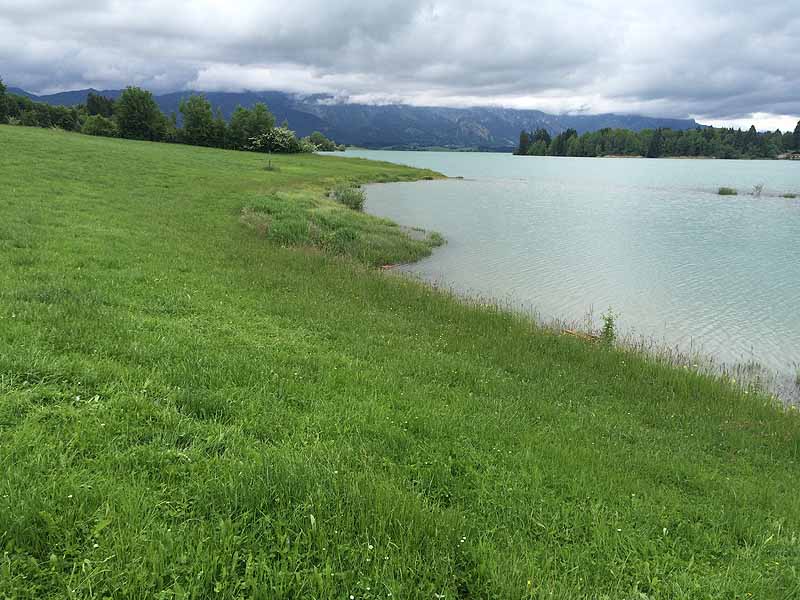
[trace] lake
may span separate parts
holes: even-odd
[[[772,370],[792,376],[800,364],[800,200],[781,197],[786,193],[800,193],[800,163],[787,161],[672,160],[517,157],[507,154],[369,151],[349,150],[345,155],[388,161],[426,168],[466,179],[368,186],[367,211],[402,224],[441,232],[449,242],[425,260],[402,269],[465,294],[488,297],[539,313],[540,318],[582,322],[592,312],[596,323],[609,306],[618,315],[621,332],[645,337],[671,347],[700,352],[730,365],[755,361]],[[718,196],[721,185],[739,189],[739,196]],[[756,184],[765,186],[760,196],[751,195]]]

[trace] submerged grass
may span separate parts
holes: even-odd
[[[386,222],[334,205],[324,194],[338,183],[412,179],[435,175],[383,163],[314,156],[279,157],[278,171],[264,172],[262,156],[243,153],[106,139],[0,125],[0,507],[0,598],[390,598],[792,598],[800,592],[799,422],[796,414],[714,378],[602,345],[556,335],[513,312],[461,302],[452,296],[366,266],[420,256],[429,251]],[[345,228],[362,236],[332,251],[315,241]]]
[[[363,189],[345,184],[339,184],[332,190],[332,197],[338,202],[354,210],[363,211],[366,200],[366,195]]]

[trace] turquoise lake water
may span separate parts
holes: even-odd
[[[730,365],[754,361],[780,373],[795,373],[800,363],[800,200],[780,197],[789,192],[800,194],[800,163],[785,161],[748,161],[609,159],[518,157],[506,154],[366,151],[347,151],[348,155],[423,167],[466,179],[368,186],[367,211],[404,224],[441,232],[449,242],[427,259],[403,269],[464,294],[488,297],[536,312],[543,318],[582,322],[592,312],[596,321],[610,307],[618,314],[621,331],[654,340],[663,345],[699,352]],[[718,196],[721,185],[739,189],[739,196]],[[762,196],[752,196],[753,186],[764,184]]]

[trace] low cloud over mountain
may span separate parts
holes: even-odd
[[[492,105],[575,113],[621,112],[722,122],[755,119],[761,127],[790,126],[800,113],[800,13],[794,0],[766,0],[755,4],[741,0],[676,0],[672,2],[609,0],[518,2],[507,0],[389,0],[382,2],[363,0],[273,2],[192,0],[121,2],[106,0],[6,0],[0,13],[0,73],[7,82],[39,93],[87,87],[114,88],[133,83],[159,91],[190,89],[229,91],[279,89],[302,93],[322,92],[366,104],[401,103],[458,107]]]
[[[637,130],[662,127],[676,129],[687,129],[697,127],[696,121],[610,114],[594,115],[554,115],[534,110],[519,110],[493,107],[462,108],[421,107],[405,105],[377,105],[342,103],[327,95],[302,96],[278,92],[204,92],[215,111],[219,109],[225,118],[229,118],[237,106],[251,107],[257,102],[266,103],[278,122],[286,121],[301,137],[319,130],[340,143],[372,148],[415,148],[438,147],[508,150],[517,146],[520,131],[544,128],[554,135],[572,127],[580,133],[609,127]],[[72,91],[43,96],[37,96],[12,87],[11,92],[26,95],[37,101],[66,106],[84,103],[89,90]],[[156,96],[156,101],[164,113],[178,116],[179,104],[191,92],[176,92]],[[122,90],[106,90],[99,93],[117,99]]]

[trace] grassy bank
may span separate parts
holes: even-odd
[[[800,593],[800,419],[713,379],[541,331],[520,316],[473,306],[372,267],[429,253],[430,242],[410,240],[396,226],[332,205],[324,195],[336,183],[412,179],[433,174],[385,164],[318,156],[280,157],[277,171],[265,171],[262,155],[106,139],[0,126],[0,597],[17,598],[755,598],[790,599]]]

